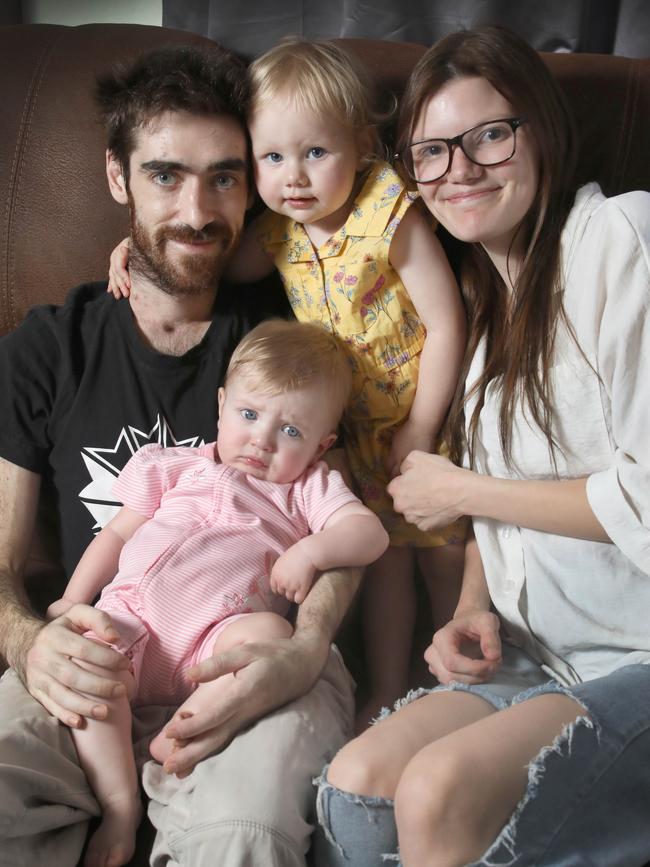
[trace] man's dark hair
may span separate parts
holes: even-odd
[[[108,134],[108,147],[121,164],[125,178],[128,182],[129,158],[135,146],[136,132],[161,114],[170,111],[184,111],[199,115],[222,115],[234,118],[246,132],[245,115],[248,92],[246,69],[244,63],[232,54],[218,47],[203,47],[185,45],[166,47],[147,53],[128,66],[123,66],[110,73],[97,76],[95,99]]]

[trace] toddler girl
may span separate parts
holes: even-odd
[[[366,565],[384,552],[389,540],[377,517],[359,502],[337,473],[318,460],[336,438],[335,431],[350,390],[350,367],[346,350],[336,338],[316,326],[271,320],[255,328],[233,353],[224,388],[219,390],[219,424],[217,442],[197,448],[145,446],[130,460],[113,489],[125,506],[88,546],[62,597],[47,610],[50,618],[62,615],[75,603],[89,603],[104,588],[97,606],[109,613],[117,634],[114,647],[127,655],[132,664],[123,681],[133,705],[180,704],[178,715],[185,716],[207,709],[235,675],[226,675],[195,688],[187,670],[204,658],[244,642],[290,637],[293,630],[285,618],[290,601],[302,602],[316,574],[333,567]],[[79,757],[102,809],[102,822],[89,843],[85,867],[124,864],[130,860],[141,812],[136,768],[131,745],[131,713],[125,696],[109,701],[109,717],[103,721],[88,719],[85,728],[72,731]],[[151,755],[164,764],[176,746],[163,730],[151,743]]]
[[[416,606],[413,570],[416,559],[433,599],[434,623],[443,625],[454,612],[462,565],[462,546],[450,544],[464,539],[462,523],[425,535],[396,514],[385,488],[411,450],[433,451],[456,384],[465,343],[465,317],[457,286],[441,245],[393,168],[379,158],[380,146],[368,82],[344,51],[332,43],[288,39],[251,64],[249,121],[255,177],[259,194],[270,210],[250,224],[226,275],[240,282],[260,279],[276,265],[297,319],[316,323],[345,339],[354,357],[353,397],[345,417],[345,448],[351,471],[365,504],[379,516],[390,535],[391,545],[383,558],[368,571],[364,589],[364,629],[371,696],[359,715],[359,728],[405,690]]]

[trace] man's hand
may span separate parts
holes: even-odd
[[[275,709],[306,693],[316,681],[326,662],[329,645],[324,646],[295,636],[291,638],[240,645],[222,654],[205,660],[187,672],[192,680],[205,682],[230,673],[235,674],[208,713],[198,713],[187,719],[174,719],[166,727],[167,736],[183,743],[164,763],[164,771],[186,777],[199,761],[223,748],[245,727]]]
[[[75,604],[63,615],[44,625],[35,619],[24,627],[23,651],[18,658],[11,661],[29,691],[49,712],[63,723],[74,728],[83,727],[85,717],[104,720],[109,709],[101,700],[116,697],[125,691],[121,681],[112,678],[112,672],[128,668],[129,662],[125,655],[82,636],[88,629],[107,642],[115,642],[119,637],[107,614],[88,605]],[[105,677],[94,674],[77,664],[77,659],[105,669]]]
[[[456,680],[468,684],[475,684],[489,681],[497,671],[501,663],[501,642],[499,634],[500,623],[498,617],[489,611],[479,610],[465,613],[453,619],[434,634],[432,642],[425,652],[424,657],[432,674],[444,685]]]
[[[423,531],[428,531],[451,524],[465,513],[461,505],[461,486],[476,474],[458,467],[445,458],[438,455],[427,454],[421,451],[412,451],[401,464],[401,474],[390,482],[387,488],[388,493],[392,497],[395,510],[404,515],[405,519]]]
[[[284,596],[290,601],[300,604],[305,600],[317,572],[313,562],[305,553],[299,541],[286,550],[274,563],[270,576],[270,588],[274,593]]]

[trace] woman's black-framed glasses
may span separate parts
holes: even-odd
[[[395,154],[395,159],[401,160],[409,176],[418,183],[431,183],[443,177],[448,171],[451,165],[454,147],[458,146],[470,161],[481,166],[492,166],[505,162],[514,155],[516,147],[516,130],[527,121],[525,117],[500,118],[480,124],[452,138],[447,139],[441,138],[424,140],[412,143],[400,154]]]

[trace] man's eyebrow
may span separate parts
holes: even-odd
[[[191,173],[195,170],[191,166],[177,161],[159,160],[152,160],[141,163],[140,168],[145,171],[156,172],[172,172],[177,171]],[[204,170],[208,172],[233,171],[245,172],[247,167],[245,161],[240,158],[227,158],[210,163]]]

